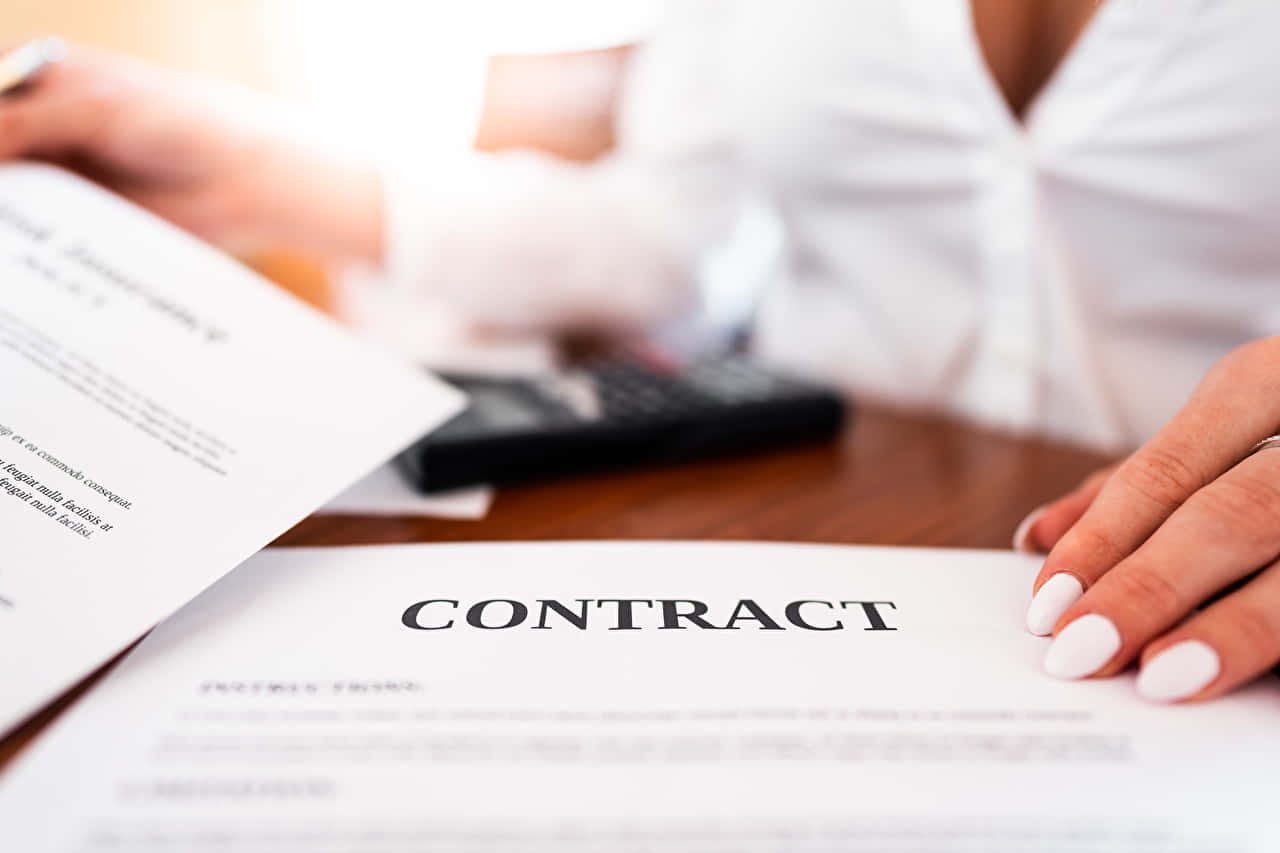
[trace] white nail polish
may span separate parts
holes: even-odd
[[[1018,526],[1013,536],[1012,543],[1013,549],[1021,553],[1037,553],[1037,550],[1029,543],[1029,536],[1031,529],[1044,514],[1047,508],[1046,506],[1041,506],[1030,512]]]
[[[1077,578],[1067,573],[1059,573],[1050,577],[1035,594],[1028,608],[1026,619],[1027,629],[1033,634],[1044,636],[1051,634],[1054,627],[1064,612],[1082,596],[1084,591],[1083,586]]]
[[[1196,694],[1217,678],[1221,670],[1220,658],[1212,647],[1199,640],[1191,640],[1178,643],[1166,649],[1148,661],[1141,671],[1137,681],[1137,690],[1143,698],[1156,702],[1174,702]]]
[[[1062,679],[1080,679],[1093,674],[1108,662],[1121,647],[1121,638],[1116,626],[1107,618],[1095,612],[1076,619],[1064,628],[1053,641],[1046,655],[1043,668],[1049,675]]]

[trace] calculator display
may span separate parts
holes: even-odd
[[[564,373],[517,379],[497,379],[470,377],[456,377],[451,380],[469,395],[469,406],[463,413],[439,429],[436,436],[445,438],[512,433],[523,433],[586,422],[601,417],[599,399],[593,378],[579,373]]]
[[[503,386],[481,386],[469,388],[469,413],[474,426],[502,430],[540,426],[546,419],[545,409],[540,409],[525,395],[518,395]]]

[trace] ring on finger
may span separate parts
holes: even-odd
[[[1262,440],[1255,444],[1246,455],[1246,458],[1264,450],[1271,449],[1280,449],[1280,432]]]

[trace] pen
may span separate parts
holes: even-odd
[[[66,51],[65,43],[58,37],[48,37],[29,41],[0,56],[0,94],[4,94],[34,78],[45,67],[62,59]]]

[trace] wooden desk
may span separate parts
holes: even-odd
[[[1015,439],[937,419],[864,409],[837,442],[750,457],[702,462],[658,470],[642,470],[502,490],[486,520],[475,522],[424,519],[308,518],[274,543],[289,546],[448,541],[589,539],[751,539],[815,542],[1005,548],[1019,520],[1033,507],[1068,490],[1091,471],[1110,461],[1106,457],[1041,441]],[[110,663],[10,737],[0,742],[0,769],[108,669]]]

